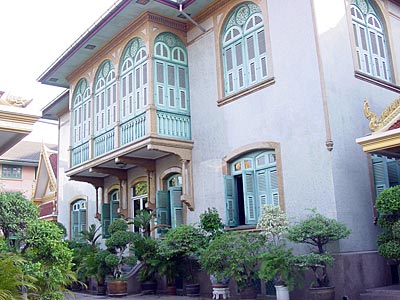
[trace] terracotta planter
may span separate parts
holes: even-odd
[[[166,294],[169,295],[176,295],[176,286],[167,286]]]
[[[112,281],[108,281],[108,296],[125,296],[128,294],[127,291],[127,282],[123,280],[110,280]]]
[[[250,286],[242,289],[239,294],[239,298],[242,300],[246,299],[249,300],[253,300],[257,299],[257,288],[254,286]]]
[[[191,297],[195,297],[200,296],[200,284],[196,283],[197,284],[186,284],[186,295]]]
[[[93,291],[93,294],[98,295],[106,295],[106,286],[104,284],[100,285],[98,283],[95,291]]]
[[[309,288],[310,298],[313,300],[334,300],[335,298],[335,288],[333,287],[322,287],[318,288]]]

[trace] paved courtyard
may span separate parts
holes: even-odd
[[[66,300],[92,300],[96,299],[119,300],[176,300],[174,299],[181,300],[192,300],[197,299],[195,300],[211,299],[211,295],[210,298],[196,297],[178,296],[156,295],[144,295],[138,294],[134,295],[130,295],[123,297],[119,297],[97,296],[88,294],[80,293],[73,293],[73,295],[68,295],[63,299]]]

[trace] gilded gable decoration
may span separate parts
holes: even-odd
[[[399,115],[400,111],[400,97],[394,101],[384,110],[379,119],[378,117],[375,113],[371,112],[369,105],[367,100],[364,100],[364,113],[366,117],[370,122],[369,123],[369,127],[373,133],[374,132],[380,131],[384,128],[389,124]]]

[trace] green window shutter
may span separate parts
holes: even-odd
[[[258,199],[261,209],[266,203],[267,205],[267,197],[268,199],[267,190],[267,183],[266,170],[261,170],[257,172],[257,185]]]
[[[72,211],[72,239],[76,239],[78,235],[79,231],[79,218],[78,211]]]
[[[110,224],[111,220],[110,219],[110,204],[108,203],[104,203],[102,206],[102,217],[101,215],[102,221],[102,233],[103,237],[108,237],[109,235],[108,228]]]
[[[384,190],[389,187],[388,171],[387,170],[386,157],[373,156],[372,159],[372,163],[374,179],[375,187],[375,195],[377,196]]]
[[[170,217],[169,191],[160,191],[162,190],[156,192],[156,203],[157,221],[157,225],[161,226],[167,226],[167,227],[171,226]],[[163,233],[165,230],[164,231],[162,227],[160,229],[160,227],[157,229],[158,233]]]
[[[272,205],[279,206],[279,196],[278,183],[277,172],[276,168],[267,169],[269,177],[270,193],[270,202]]]
[[[258,211],[255,199],[254,184],[254,173],[252,172],[246,171],[244,172],[243,173],[243,185],[245,215],[245,223],[248,224],[256,224],[257,222],[257,211]]]
[[[81,209],[79,212],[79,232],[85,231],[86,229],[86,211],[85,209]]]
[[[389,185],[390,187],[395,186],[400,184],[399,179],[400,179],[399,172],[399,164],[398,166],[399,161],[395,160],[391,160],[387,162],[388,175]]]
[[[120,218],[120,214],[118,213],[119,205],[119,201],[112,201],[112,202],[111,206],[112,204],[111,217],[111,223],[116,219]]]
[[[182,224],[183,224],[183,205],[181,199],[182,192],[182,188],[180,187],[173,187],[169,189],[170,196],[171,216],[171,227],[174,228]]]
[[[229,226],[238,226],[238,210],[237,203],[234,186],[234,180],[233,176],[227,175],[225,175],[224,178],[225,201],[226,207],[226,225]]]

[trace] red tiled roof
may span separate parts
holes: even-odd
[[[389,130],[400,128],[400,119],[398,120],[393,124],[390,126]]]
[[[57,155],[56,153],[52,153],[51,155],[50,153],[49,159],[53,172],[55,176],[56,179],[57,177]]]

